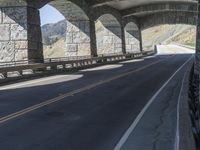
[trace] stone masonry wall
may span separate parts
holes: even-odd
[[[66,41],[66,46],[65,55],[66,57],[73,56],[86,56],[91,55],[90,44],[90,22],[88,21],[70,21],[72,22],[67,21]]]
[[[122,53],[122,47],[121,32],[121,28],[118,26],[107,26],[107,27],[100,22],[102,21],[98,21],[96,24],[96,28],[97,46],[97,53],[98,55],[107,54],[117,54]]]
[[[38,9],[33,7],[27,6],[7,6],[5,7],[0,7],[0,62],[4,62],[29,60],[31,62],[40,62],[43,60],[42,41],[41,35],[40,20],[39,13]]]
[[[27,59],[28,55],[27,46],[28,48],[27,35],[27,8],[23,6],[24,7],[8,7],[0,8],[0,62],[11,61],[16,61],[23,60]]]
[[[89,18],[86,12],[86,10],[89,11],[83,0],[82,3],[80,1],[79,5],[75,5],[78,3],[74,3],[70,1],[62,0],[58,0],[60,1],[53,1],[49,4],[51,5],[60,11],[65,17],[67,22],[66,39],[66,43],[65,56],[62,57],[79,56],[86,56],[91,55],[90,44],[90,23]]]
[[[140,41],[138,40],[139,38],[139,32],[137,31],[131,30],[133,31],[128,30],[130,31],[125,31],[126,46],[126,52],[129,53],[140,52]]]

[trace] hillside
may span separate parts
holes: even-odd
[[[160,26],[154,27],[143,31],[142,33],[143,37],[143,46],[146,50],[147,49],[153,46],[151,45],[161,44],[165,44],[176,43],[193,46],[195,45],[196,32],[196,28],[194,26],[184,25],[162,25]]]
[[[143,41],[143,46],[144,50],[150,49],[154,46],[152,45],[160,44],[164,44],[177,43],[192,46],[196,45],[195,44],[196,33],[196,29],[194,26],[184,25],[160,25],[162,26],[157,26],[143,31],[142,33]],[[65,39],[66,33],[65,35],[67,24],[65,20],[63,20],[59,22],[54,24],[47,24],[43,26],[42,27],[42,31],[44,47],[44,52],[45,58],[62,57],[64,56],[65,46]]]

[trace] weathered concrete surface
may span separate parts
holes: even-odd
[[[124,1],[102,0],[88,1],[90,0],[37,0],[33,1],[29,0],[14,1],[10,0],[0,0],[0,14],[2,19],[0,21],[0,30],[6,31],[4,35],[0,32],[0,42],[2,52],[1,61],[14,61],[27,59],[36,61],[37,59],[42,60],[43,57],[40,24],[38,9],[46,4],[50,4],[60,11],[66,18],[69,24],[66,36],[66,47],[65,56],[76,56],[89,55],[96,56],[97,54],[110,53],[122,53],[138,51],[138,49],[142,50],[142,45],[141,30],[157,25],[169,23],[172,24],[179,23],[196,25],[197,7],[197,3],[191,0],[184,1],[182,0],[171,1],[151,0],[130,0]],[[112,15],[119,24],[115,27],[106,27],[105,22],[111,21],[108,19],[103,22],[105,30],[101,32],[95,31],[95,22],[104,15]],[[138,32],[134,29],[130,29],[128,34],[125,30],[125,26],[131,22],[137,24]],[[134,38],[138,39],[139,43],[139,48],[138,43]],[[104,37],[104,40],[96,37]],[[130,17],[135,19],[127,19]]]
[[[143,17],[139,18],[140,26],[142,30],[155,26],[165,24],[183,24],[192,25],[196,25],[197,21],[197,17],[196,13],[184,12],[164,12],[162,13],[158,13]]]
[[[38,9],[27,6],[12,6],[2,7],[0,4],[0,46],[1,56],[0,60],[1,62],[10,61],[20,61],[29,59],[30,60],[42,59],[43,58],[41,38],[40,23],[39,14]]]

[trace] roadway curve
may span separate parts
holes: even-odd
[[[166,55],[153,57],[142,60],[125,62],[81,71],[66,75],[66,74],[59,75],[0,87],[0,149],[5,150],[106,150],[112,150],[118,145],[121,149],[150,150],[172,150],[175,142],[176,124],[176,111],[177,103],[185,70],[185,66],[174,76],[155,98],[153,102],[143,116],[134,130],[131,132],[129,137],[124,143],[119,141],[147,103],[162,86],[192,55],[189,54],[185,55]],[[49,104],[53,101],[47,101],[53,98],[56,102]]]

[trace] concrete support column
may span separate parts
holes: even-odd
[[[195,62],[195,69],[194,67],[195,74],[199,76],[200,74],[200,0],[198,0],[198,15],[197,24],[197,28],[196,43],[196,47]]]
[[[30,62],[37,62],[42,63],[44,58],[43,57],[43,51],[42,36],[40,24],[41,24],[40,20],[40,16],[39,11],[38,9],[30,6],[28,6],[27,9],[27,27],[28,41],[28,60],[30,60]]]
[[[0,62],[29,60],[32,62],[41,62],[43,59],[43,55],[41,38],[40,21],[39,11],[35,8],[23,3],[17,3],[17,5],[11,5],[1,6],[0,9],[0,58]]]
[[[96,37],[95,22],[96,21],[91,21],[90,19],[90,40],[91,54],[92,57],[96,57],[97,55],[97,44],[96,41],[97,43]]]
[[[138,33],[139,31],[139,39],[140,51],[141,53],[143,50],[143,45],[142,36],[142,32],[140,28],[139,27]]]
[[[121,26],[121,30],[122,34],[121,33],[122,46],[122,53],[125,54],[126,54],[126,37],[125,33],[124,26]]]

